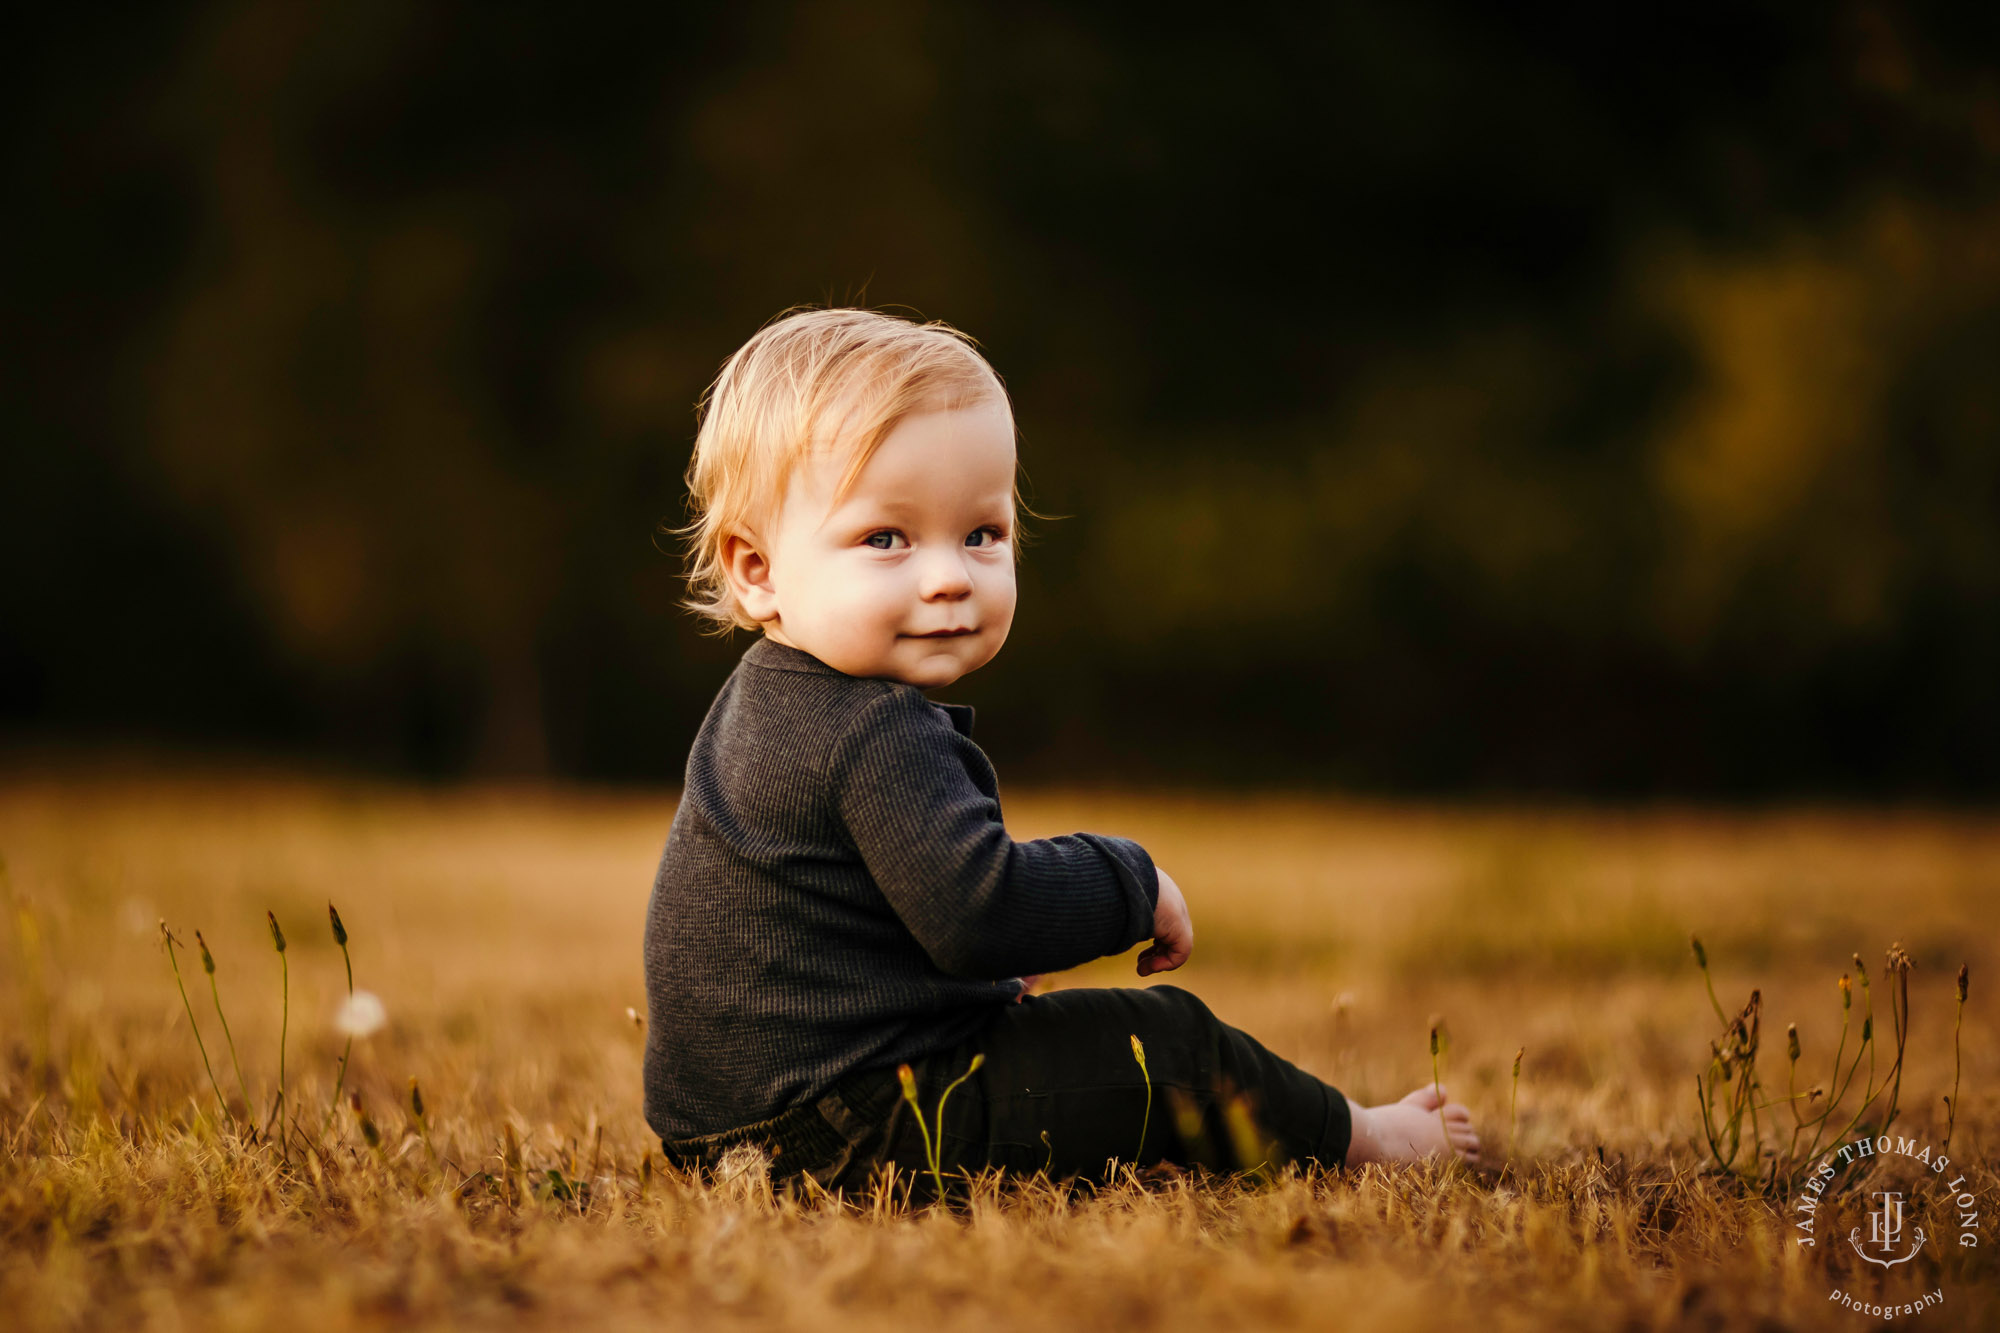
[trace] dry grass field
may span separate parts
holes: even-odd
[[[1479,1116],[1494,1163],[1478,1173],[1432,1165],[1252,1180],[1148,1170],[1097,1192],[985,1178],[962,1210],[904,1209],[894,1196],[792,1198],[750,1177],[703,1188],[665,1168],[639,1114],[640,928],[674,795],[523,789],[434,792],[266,777],[160,779],[101,775],[0,781],[6,920],[0,951],[0,1317],[12,1329],[517,1328],[1090,1329],[1458,1327],[1528,1329],[1865,1327],[1886,1322],[1828,1299],[1837,1288],[1878,1304],[1941,1290],[1942,1302],[1896,1319],[1926,1328],[2000,1328],[1996,1169],[2000,1121],[1992,924],[2000,897],[2000,821],[1935,813],[1441,810],[1195,795],[1009,794],[1009,822],[1021,837],[1090,827],[1140,838],[1186,889],[1197,929],[1194,961],[1165,979],[1199,992],[1222,1017],[1365,1102],[1397,1096],[1430,1077],[1430,1016],[1446,1023],[1445,1081]],[[1694,1091],[1721,1031],[1688,945],[1699,931],[1727,1011],[1762,990],[1762,1075],[1783,1095],[1786,1023],[1799,1024],[1799,1088],[1826,1081],[1842,1026],[1837,980],[1858,950],[1876,980],[1875,1021],[1888,1028],[1884,950],[1907,948],[1910,1031],[1896,1132],[1940,1144],[1954,1075],[1955,973],[1971,965],[1952,1156],[1981,1221],[1923,1199],[1930,1244],[1893,1269],[1861,1262],[1846,1234],[1867,1219],[1857,1183],[1811,1249],[1796,1244],[1794,1205],[1709,1168]],[[279,1081],[281,962],[290,970],[286,1077],[302,1137],[286,1150],[223,1124],[159,935],[162,917],[186,945],[178,965],[231,1116],[265,1118]],[[331,899],[348,927],[355,984],[382,997],[388,1025],[355,1044],[350,1071],[377,1144],[350,1110],[326,1118],[344,1040],[332,1025],[347,984],[325,911]],[[1048,979],[1044,986],[1139,984],[1126,957]],[[194,944],[205,938],[238,1057],[232,1062]],[[265,923],[268,909],[289,938],[281,961]]]

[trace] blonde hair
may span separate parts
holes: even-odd
[[[728,581],[723,556],[724,540],[775,516],[798,465],[816,450],[846,450],[849,460],[833,496],[837,506],[891,430],[908,415],[1007,400],[1004,385],[970,336],[941,321],[918,322],[868,309],[795,307],[776,315],[727,360],[697,406],[699,428],[686,476],[691,523],[666,530],[685,541],[690,595],[680,604],[711,622],[704,631],[725,635],[737,628],[761,628],[741,610]],[[1014,491],[1016,560],[1020,551],[1022,501],[1017,473]]]

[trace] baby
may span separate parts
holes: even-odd
[[[649,906],[644,950],[650,1013],[644,1071],[646,1115],[671,1162],[706,1170],[730,1147],[757,1144],[781,1181],[808,1174],[828,1189],[861,1188],[881,1166],[983,1168],[1105,1179],[1116,1159],[1232,1167],[1226,1107],[1239,1094],[1284,1157],[1336,1166],[1449,1152],[1476,1160],[1480,1147],[1467,1110],[1428,1085],[1395,1103],[1365,1109],[1216,1017],[1195,994],[1174,985],[1032,991],[1040,976],[1147,943],[1136,962],[1141,977],[1182,967],[1194,936],[1183,892],[1135,841],[1091,832],[1018,842],[1004,829],[994,771],[972,736],[974,709],[925,697],[991,661],[1006,641],[1015,608],[1019,508],[1014,422],[1000,378],[957,330],[858,309],[810,309],[770,322],[726,362],[706,398],[690,472],[690,607],[720,630],[762,631],[722,686],[697,735]],[[937,1143],[907,1106],[908,1086],[930,1118],[950,1087]]]

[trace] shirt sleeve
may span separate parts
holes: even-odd
[[[978,764],[984,759],[918,691],[887,690],[857,711],[834,744],[827,765],[837,811],[873,879],[932,961],[950,976],[995,980],[1067,969],[1151,938],[1158,874],[1145,849],[1128,839],[1086,832],[1017,842],[1002,824],[999,804],[974,781],[962,746]]]

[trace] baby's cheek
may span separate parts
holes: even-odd
[[[840,640],[851,654],[864,657],[875,657],[895,646],[897,633],[903,628],[905,606],[894,583],[880,571],[871,571],[845,584],[837,597],[829,599],[826,631]]]
[[[893,633],[901,629],[905,612],[918,601],[909,578],[898,569],[876,569],[851,589],[850,612],[852,618],[865,623],[873,630]]]
[[[1006,628],[1011,622],[1017,598],[1016,584],[1011,568],[992,572],[979,586],[979,596],[984,616],[990,628],[997,630]]]

